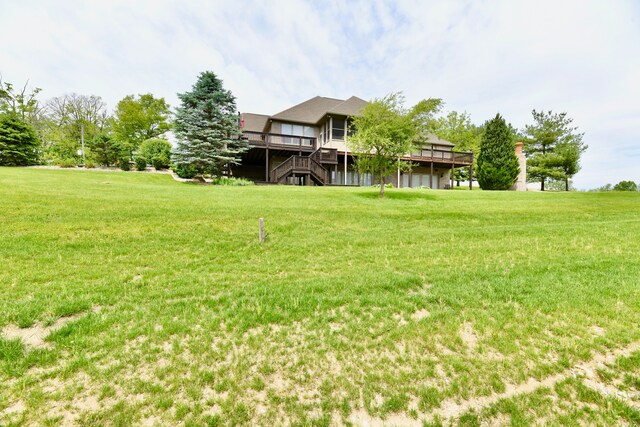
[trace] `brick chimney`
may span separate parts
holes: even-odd
[[[518,158],[520,158],[523,154],[523,143],[520,141],[519,141],[517,142],[516,143],[515,153]]]
[[[526,158],[523,152],[523,144],[521,141],[517,141],[515,148],[515,153],[517,157],[519,162],[520,172],[516,181],[511,188],[511,190],[516,191],[527,191],[526,180]]]

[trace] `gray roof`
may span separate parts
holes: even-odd
[[[347,116],[354,116],[359,114],[361,109],[368,103],[358,97],[353,96],[346,100],[317,96],[271,116],[271,119],[282,121],[288,121],[300,123],[317,124],[326,114],[333,114]]]
[[[260,114],[248,113],[242,113],[243,125],[243,131],[264,132],[268,122],[269,116]]]
[[[429,143],[434,145],[447,146],[453,147],[456,145],[448,141],[441,139],[437,136],[429,133],[425,135],[424,141],[425,143]]]
[[[348,99],[333,107],[329,112],[331,114],[343,115],[348,116],[354,116],[359,115],[361,111],[368,103],[368,102],[359,98],[355,96],[353,96]]]

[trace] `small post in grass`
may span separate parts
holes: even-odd
[[[264,226],[264,218],[259,218],[259,240],[261,243],[265,241],[265,237]]]

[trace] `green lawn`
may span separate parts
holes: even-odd
[[[368,188],[216,187],[177,183],[169,175],[115,172],[0,168],[0,331],[0,425],[307,425],[380,424],[529,425],[640,424],[640,194],[389,190],[384,201]],[[266,218],[267,243],[258,243],[258,217]]]

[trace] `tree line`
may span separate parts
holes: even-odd
[[[40,103],[37,97],[41,88],[28,89],[26,85],[18,90],[10,83],[0,80],[0,165],[21,166],[40,164],[51,164],[63,166],[118,166],[128,170],[136,154],[139,159],[148,156],[148,162],[160,168],[169,167],[171,144],[163,137],[171,127],[171,109],[163,98],[155,98],[152,94],[130,95],[119,101],[113,114],[109,114],[101,97],[93,95],[66,94]],[[84,139],[84,152],[82,145]]]
[[[120,100],[112,114],[107,111],[106,104],[101,97],[94,95],[67,94],[41,102],[38,98],[41,88],[16,87],[0,78],[0,166],[26,166],[38,164],[50,164],[66,167],[117,166],[127,171],[132,166],[143,171],[149,164],[158,169],[173,167],[180,176],[191,177],[197,174],[220,174],[224,167],[239,162],[239,154],[247,149],[247,143],[241,139],[234,96],[222,87],[222,82],[211,72],[203,72],[191,90],[178,95],[182,103],[174,113],[164,98],[156,98],[151,94],[129,95]],[[165,136],[171,129],[179,142],[174,150]]]

